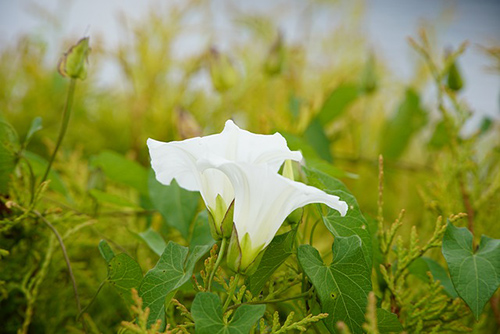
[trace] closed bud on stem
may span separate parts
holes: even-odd
[[[238,74],[235,68],[228,57],[224,55],[219,53],[214,47],[210,51],[208,61],[209,59],[209,66],[212,83],[215,89],[219,92],[224,92],[231,88],[235,86],[238,80]]]
[[[79,79],[83,80],[87,77],[87,73],[88,55],[90,53],[89,40],[89,36],[81,39],[66,52],[64,54],[59,61],[58,68],[59,73],[65,77],[69,77],[73,79]]]

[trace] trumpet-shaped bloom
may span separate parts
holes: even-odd
[[[216,224],[220,224],[225,214],[227,209],[234,199],[234,190],[227,176],[217,169],[211,169],[201,172],[197,167],[197,162],[201,159],[221,158],[230,161],[242,162],[257,165],[266,165],[270,171],[276,173],[286,159],[299,161],[303,158],[299,151],[291,151],[287,146],[285,138],[278,133],[271,135],[259,135],[241,129],[230,120],[225,123],[224,130],[219,134],[193,138],[182,141],[175,141],[166,143],[148,139],[147,143],[150,153],[152,167],[156,174],[157,181],[168,186],[174,178],[181,187],[191,191],[199,191],[206,205],[212,214]]]
[[[208,171],[216,169],[224,173],[233,186],[235,194],[234,213],[233,219],[238,238],[240,252],[237,264],[231,263],[236,261],[229,260],[228,264],[235,270],[243,272],[255,261],[259,254],[271,241],[287,216],[294,210],[311,203],[322,203],[340,212],[343,217],[348,209],[347,203],[341,200],[336,196],[328,194],[314,187],[293,181],[278,174],[273,170],[264,166],[256,166],[245,163],[225,161],[220,159],[202,159],[198,164],[200,170]],[[236,254],[229,254],[227,259],[234,259]]]

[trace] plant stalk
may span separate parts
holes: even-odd
[[[66,132],[68,126],[74,95],[76,84],[76,79],[71,77],[68,92],[65,104],[63,111],[63,117],[61,126],[58,138],[56,144],[55,148],[48,164],[41,182],[42,184],[46,180],[51,169],[53,162],[54,161],[61,144]]]

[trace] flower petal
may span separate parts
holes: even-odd
[[[233,186],[235,194],[234,221],[241,242],[246,233],[250,236],[252,248],[266,247],[271,241],[287,216],[296,209],[311,203],[323,203],[345,215],[347,211],[347,204],[336,196],[328,194],[316,188],[290,180],[276,173],[270,168],[266,166],[251,165],[246,163],[225,161],[221,159],[203,159],[198,162],[199,170],[207,170],[211,168],[216,168],[224,173],[228,178]]]
[[[175,178],[180,186],[191,191],[200,191],[206,205],[215,210],[217,194],[221,196],[228,207],[234,198],[234,193],[231,184],[225,175],[217,170],[208,171],[202,175],[196,167],[196,162],[201,159],[214,157],[226,159],[230,161],[239,161],[254,164],[267,164],[276,173],[286,159],[299,161],[303,158],[299,151],[291,151],[287,146],[285,138],[278,133],[267,135],[253,134],[236,126],[233,121],[228,120],[223,131],[219,134],[193,138],[182,141],[176,141],[165,143],[151,139],[147,141],[150,153],[152,167],[156,174],[156,178],[163,184],[168,185]]]

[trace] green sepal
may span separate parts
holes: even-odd
[[[213,238],[218,241],[224,238],[230,238],[232,234],[233,227],[234,199],[228,208],[220,195],[217,195],[216,200],[216,205],[215,212],[209,208],[209,224],[211,233]]]
[[[236,229],[234,226],[231,236],[226,259],[228,268],[234,271],[234,272],[238,272],[240,267],[241,261],[241,250],[238,238],[238,234]]]

